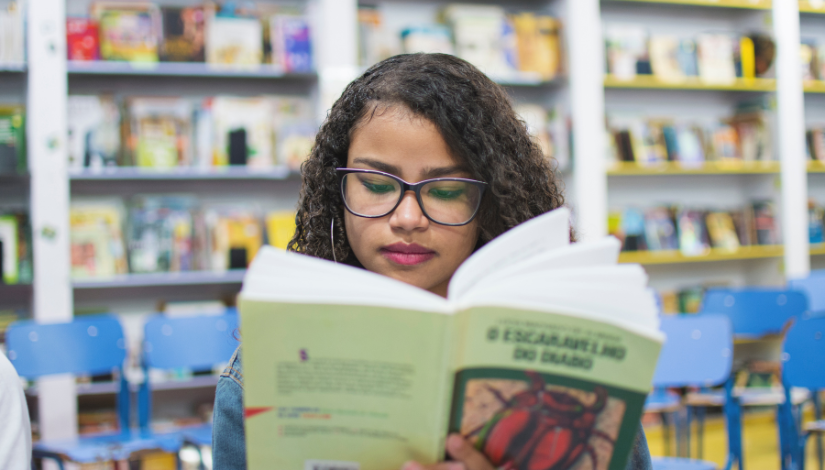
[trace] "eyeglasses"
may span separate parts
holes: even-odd
[[[398,207],[407,191],[413,191],[424,215],[432,222],[449,226],[461,226],[470,223],[476,215],[487,183],[466,178],[442,178],[428,179],[412,184],[390,174],[374,170],[338,168],[336,170],[340,178],[341,193],[347,210],[354,215],[367,218],[379,218],[388,215]]]

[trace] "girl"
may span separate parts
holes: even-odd
[[[297,228],[289,250],[360,267],[445,296],[451,275],[475,250],[512,227],[564,204],[561,183],[511,106],[506,92],[469,63],[447,54],[415,54],[392,57],[376,65],[350,84],[331,110],[319,132],[309,159],[303,166],[303,184],[296,220]],[[240,357],[237,351],[218,383],[214,413],[213,458],[215,469],[246,469],[242,394],[243,380]],[[447,439],[447,451],[455,460],[425,467],[415,462],[406,463],[403,470],[494,470],[491,464],[459,435]],[[650,459],[645,438],[640,428],[628,469],[650,469]]]

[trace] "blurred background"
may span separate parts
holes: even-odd
[[[346,85],[376,62],[400,53],[443,52],[465,58],[507,89],[515,108],[563,179],[580,239],[613,234],[624,242],[620,261],[644,264],[665,315],[700,314],[708,290],[749,288],[778,293],[792,280],[809,279],[825,266],[825,1],[817,0],[681,0],[534,0],[461,2],[374,0],[158,1],[0,0],[0,349],[5,328],[14,321],[66,322],[101,313],[114,314],[123,328],[125,361],[121,371],[24,378],[35,440],[94,435],[130,426],[119,414],[119,390],[151,385],[147,426],[157,430],[209,423],[217,378],[225,363],[165,368],[147,365],[144,336],[149,318],[231,317],[246,267],[263,244],[284,248],[292,235],[302,164],[327,111]],[[693,455],[721,467],[732,453],[720,402],[709,403],[705,426],[691,425],[683,387],[679,403],[663,410],[651,408],[644,421],[653,455]],[[732,375],[738,387],[780,388],[781,335],[771,330],[762,340],[737,341]],[[76,469],[112,468],[111,457],[127,469],[212,468],[207,437],[178,447],[88,459]],[[744,414],[744,461],[753,469],[781,467],[775,402],[749,407]],[[802,312],[816,309],[810,293]],[[810,457],[807,468],[822,464]]]

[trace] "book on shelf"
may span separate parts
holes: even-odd
[[[286,72],[299,73],[308,73],[314,71],[314,54],[312,44],[312,37],[309,18],[301,14],[294,14],[280,13],[270,17],[270,23],[271,63],[280,67]]]
[[[136,62],[158,62],[158,49],[161,41],[162,29],[161,11],[157,5],[147,2],[107,2],[94,2],[91,7],[91,17],[98,23],[100,58],[104,60]]]
[[[15,173],[27,171],[26,132],[25,120],[25,109],[19,105],[4,105],[0,104],[0,174],[7,173]]]
[[[206,225],[208,229],[208,251],[210,266],[212,270],[223,271],[230,269],[243,269],[247,268],[263,244],[264,228],[258,211],[237,207],[215,207],[206,209],[205,214]]]
[[[27,284],[32,282],[32,266],[33,260],[32,255],[31,228],[29,214],[23,209],[8,208],[0,210],[0,283],[7,284]]]
[[[286,250],[295,232],[296,228],[296,224],[295,220],[296,216],[295,212],[291,211],[274,211],[267,214],[265,220],[267,245]]]
[[[428,465],[442,459],[446,434],[459,432],[487,457],[493,466],[505,468],[547,468],[583,462],[601,468],[624,469],[631,450],[663,337],[659,331],[656,304],[642,269],[634,265],[616,266],[620,244],[612,238],[569,245],[569,211],[562,209],[540,216],[508,231],[473,254],[452,277],[447,299],[368,271],[271,248],[263,249],[246,274],[238,305],[245,331],[243,340],[247,453],[250,467],[394,469],[413,459]]]
[[[22,66],[25,62],[24,12],[21,2],[17,1],[5,2],[0,8],[0,66]]]
[[[91,61],[100,60],[99,31],[98,23],[94,19],[87,17],[68,17],[66,21],[67,47],[67,58],[71,61]]]
[[[570,160],[568,143],[570,139],[564,109],[561,105],[549,109],[537,104],[525,103],[516,103],[513,108],[517,115],[524,121],[529,135],[535,139],[546,159],[556,162],[560,170],[566,169],[569,165]]]
[[[708,85],[729,85],[735,83],[736,79],[772,78],[775,48],[772,37],[763,34],[739,35],[724,33],[706,33],[690,38],[666,34],[649,34],[643,27],[635,25],[612,24],[605,27],[605,38],[607,73],[617,80],[631,81],[640,76],[651,76],[664,83],[683,83],[691,76]]]
[[[130,273],[174,272],[189,271],[205,268],[199,265],[195,253],[194,233],[195,229],[195,211],[197,203],[192,197],[144,196],[133,199],[129,205],[126,238]]]
[[[121,112],[113,96],[102,95],[69,95],[67,105],[68,115],[72,118],[67,120],[68,128],[68,165],[69,171],[76,171],[86,168],[114,167],[121,163]]]
[[[490,5],[450,3],[439,9],[430,22],[405,23],[404,27],[394,31],[390,29],[398,21],[387,21],[386,17],[405,14],[403,8],[399,9],[390,4],[359,7],[359,63],[363,66],[369,66],[397,53],[434,52],[453,54],[471,63],[495,79],[505,82],[526,78],[536,80],[552,80],[561,74],[564,68],[562,40],[562,24],[557,18],[530,12],[509,12],[500,6]]]
[[[808,222],[809,244],[820,244],[825,243],[824,222],[825,224],[825,210],[812,199],[809,199],[808,204]]]
[[[128,272],[128,264],[122,229],[124,220],[125,209],[121,200],[96,200],[94,201],[72,202],[69,215],[70,235],[71,271],[72,279],[84,279],[104,277],[110,277]]]
[[[168,62],[205,62],[206,19],[210,7],[203,5],[184,7],[173,7],[165,6],[161,7],[162,21],[162,38],[160,46],[160,60]]]
[[[192,132],[192,103],[185,98],[173,97],[129,97],[125,103],[128,114],[127,140],[128,144],[128,160],[133,166],[152,168],[170,168],[192,165],[193,151],[191,142]]]
[[[708,253],[711,248],[726,252],[737,252],[741,247],[757,245],[775,245],[779,243],[776,231],[772,203],[768,201],[755,201],[742,208],[733,210],[711,210],[694,207],[656,206],[642,210],[636,207],[628,207],[622,210],[610,210],[608,216],[608,231],[623,243],[622,251],[668,251],[677,250],[686,256],[700,256]]]
[[[263,60],[263,26],[259,18],[246,16],[236,16],[232,13],[221,11],[208,17],[206,32],[206,62],[212,66],[228,68],[239,68],[254,69],[260,66]]]
[[[825,126],[816,126],[809,128],[806,132],[807,154],[809,159],[822,162],[825,161]]]

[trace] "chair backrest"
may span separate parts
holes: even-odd
[[[825,316],[811,317],[804,317],[797,320],[786,334],[783,344],[782,363],[782,379],[786,386],[807,388],[813,390],[820,390],[825,389]]]
[[[666,336],[653,378],[653,387],[713,386],[724,382],[730,374],[732,361],[733,343],[730,319],[720,315],[690,316],[678,315],[669,315],[661,317],[661,329]]]
[[[67,323],[41,323],[31,320],[14,322],[7,328],[6,337],[9,358],[20,376],[31,379],[52,374],[84,374],[97,375],[110,373],[115,369],[121,370],[126,356],[126,343],[120,322],[112,315],[95,315],[78,317]]]
[[[808,310],[807,297],[802,293],[794,290],[770,288],[743,288],[739,289],[712,289],[707,291],[703,300],[701,314],[722,314],[728,316],[731,321],[734,335],[742,337],[760,337],[770,334],[777,334],[781,332],[783,327],[791,318],[798,317]]]
[[[789,289],[803,292],[807,297],[808,301],[808,308],[813,312],[820,312],[825,311],[825,270],[816,270],[810,272],[808,276],[804,278],[794,279],[788,279],[788,286]]]
[[[146,324],[144,330],[144,365],[150,368],[169,369],[181,368],[200,369],[210,369],[216,364],[228,361],[239,344],[235,334],[238,327],[239,315],[232,313],[221,315],[172,318],[161,315],[154,316]]]

